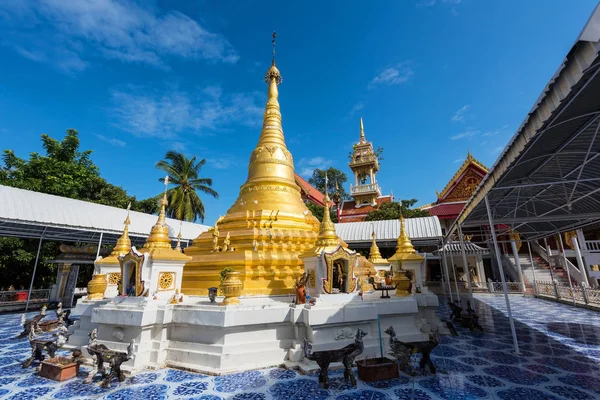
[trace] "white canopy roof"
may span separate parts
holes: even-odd
[[[122,232],[127,211],[119,208],[31,191],[0,185],[0,236],[12,236],[28,238],[38,238],[43,236],[45,240],[70,241],[76,241],[92,243],[99,241],[99,236],[102,231],[104,243],[115,242]],[[133,244],[141,244],[149,234],[152,227],[157,222],[157,216],[138,212],[131,211],[130,216],[131,223],[129,233]],[[190,241],[194,239],[201,233],[207,230],[208,226],[183,221],[181,225],[182,241]],[[180,226],[180,221],[170,218],[166,219],[169,229],[169,236],[175,240],[179,232]]]
[[[364,243],[370,246],[372,239],[371,235],[374,227],[376,235],[376,239],[379,245],[394,245],[400,233],[400,224],[398,219],[388,220],[368,222],[359,222],[341,223],[335,224],[337,235],[348,244]],[[422,245],[431,244],[438,244],[442,236],[442,232],[439,220],[437,216],[429,216],[431,217],[411,218],[405,219],[405,227],[408,235],[413,243]]]
[[[465,253],[470,254],[489,254],[489,249],[480,247],[476,244],[469,241],[464,241]],[[462,252],[461,246],[459,241],[451,241],[453,242],[446,243],[443,248],[435,252],[438,254],[443,251],[444,252],[452,253],[457,254],[461,254]]]

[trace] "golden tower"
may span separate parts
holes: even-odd
[[[363,121],[360,117],[360,137],[359,142],[353,145],[353,151],[349,165],[355,176],[355,185],[351,185],[351,194],[355,201],[356,206],[367,205],[376,205],[376,200],[381,194],[381,190],[376,179],[376,174],[379,169],[379,163],[371,142],[366,141],[365,137]]]
[[[238,198],[224,216],[220,218],[212,229],[203,233],[183,251],[193,259],[185,265],[182,286],[184,292],[193,295],[206,295],[208,287],[219,286],[220,272],[224,267],[231,267],[238,272],[243,283],[242,295],[272,295],[294,293],[294,278],[303,272],[303,261],[297,257],[313,247],[319,230],[319,222],[307,208],[301,198],[300,189],[295,182],[293,159],[286,146],[282,126],[282,120],[278,98],[278,85],[283,81],[273,58],[272,63],[265,77],[268,88],[268,98],[264,114],[262,128],[258,143],[250,157],[247,181],[241,186]],[[229,251],[220,251],[224,239],[219,232],[230,232]]]
[[[128,235],[129,225],[131,224],[129,212],[131,203],[127,206],[127,216],[124,222],[124,229],[122,234],[117,240],[117,242],[111,253],[107,256],[98,260],[98,263],[105,264],[114,264],[118,265],[119,263],[118,257],[125,254],[129,252],[131,248],[131,241]]]
[[[400,234],[397,240],[397,245],[395,254],[387,260],[391,261],[416,260],[423,260],[424,258],[418,254],[417,254],[407,233],[405,227],[405,221],[402,215],[400,218]]]

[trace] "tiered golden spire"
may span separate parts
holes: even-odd
[[[184,252],[194,258],[186,264],[183,276],[182,288],[184,292],[193,295],[204,295],[209,287],[218,286],[221,269],[231,267],[238,271],[243,282],[243,295],[274,295],[295,293],[294,278],[304,271],[303,262],[298,256],[314,247],[320,223],[310,212],[302,200],[300,189],[296,182],[292,155],[285,144],[280,107],[278,100],[278,86],[283,80],[273,57],[272,63],[264,78],[268,86],[268,97],[263,118],[263,124],[258,142],[250,156],[247,179],[240,189],[238,198],[218,224],[218,231],[203,232]],[[230,245],[236,250],[224,252],[214,251],[216,241],[219,246],[225,238],[219,236],[219,232],[230,232]],[[273,48],[275,44],[275,35],[273,35]]]
[[[128,235],[129,228],[130,222],[130,211],[131,203],[129,203],[127,209],[127,216],[124,222],[124,229],[122,235],[118,239],[116,244],[112,251],[108,256],[101,259],[100,262],[103,264],[111,264],[109,263],[119,264],[118,257],[125,254],[129,252],[131,248],[131,241]]]
[[[162,198],[160,202],[161,207],[157,222],[152,228],[150,235],[143,247],[146,249],[172,249],[171,245],[171,241],[169,237],[169,228],[165,220],[166,206],[168,205],[167,196],[167,191],[169,180],[168,174],[164,179],[165,190]]]
[[[177,244],[175,250],[182,252],[181,245],[181,241],[182,233],[181,235],[182,227],[182,222],[184,221],[180,221],[180,227],[179,232],[177,236]]]
[[[328,179],[326,173],[325,180],[325,187],[323,213],[323,218],[320,224],[319,234],[315,244],[315,248],[336,247],[339,245],[339,240],[335,230],[335,227],[330,217],[329,203],[330,201],[327,188],[328,186]]]
[[[366,138],[365,137],[363,121],[362,117],[360,117],[360,138],[359,143],[363,143],[366,142]]]
[[[422,257],[417,254],[407,233],[405,227],[405,221],[403,216],[401,214],[400,219],[400,234],[397,241],[397,245],[395,254],[389,258],[390,261],[406,259],[422,259]]]
[[[374,264],[386,264],[390,263],[386,259],[382,257],[379,249],[376,242],[376,235],[374,227],[374,224],[372,224],[372,245],[370,249],[369,257],[369,261]]]

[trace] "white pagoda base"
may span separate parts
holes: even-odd
[[[211,374],[223,374],[284,364],[305,369],[311,369],[303,360],[302,343],[305,336],[312,345],[313,351],[341,348],[353,342],[358,327],[369,334],[363,339],[365,348],[360,358],[380,357],[379,326],[383,337],[384,357],[389,351],[388,335],[383,332],[390,326],[394,327],[399,339],[405,342],[427,340],[430,329],[437,327],[446,328],[434,314],[439,302],[436,295],[429,293],[381,300],[379,292],[364,294],[362,301],[357,294],[340,294],[321,296],[315,305],[291,305],[293,296],[239,298],[242,304],[224,307],[203,297],[184,296],[184,302],[173,305],[161,300],[133,297],[123,297],[96,304],[92,311],[87,306],[86,313],[91,315],[90,323],[82,317],[81,323],[88,329],[98,328],[98,341],[112,349],[125,351],[132,338],[135,343],[133,359],[123,365],[123,370],[136,371],[146,368],[178,367]],[[77,345],[82,345],[81,340],[77,335]]]

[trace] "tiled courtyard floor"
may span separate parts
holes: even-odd
[[[515,296],[511,297],[522,354],[518,357],[512,353],[511,333],[506,315],[503,296],[482,296],[475,303],[482,324],[486,331],[482,334],[459,328],[460,337],[444,337],[432,357],[438,368],[438,374],[414,377],[403,375],[398,379],[369,384],[359,381],[357,389],[348,387],[339,371],[331,374],[331,387],[328,391],[319,388],[316,376],[303,376],[294,371],[276,368],[218,377],[205,376],[171,369],[143,372],[129,378],[120,385],[113,383],[110,389],[101,389],[97,383],[83,386],[81,377],[61,384],[38,377],[32,369],[22,370],[19,362],[29,354],[29,345],[25,339],[13,339],[20,330],[20,314],[0,315],[0,399],[164,399],[248,399],[306,400],[331,398],[340,400],[427,399],[600,399],[600,313],[542,300]],[[446,307],[440,307],[440,315],[447,318],[448,314]]]

